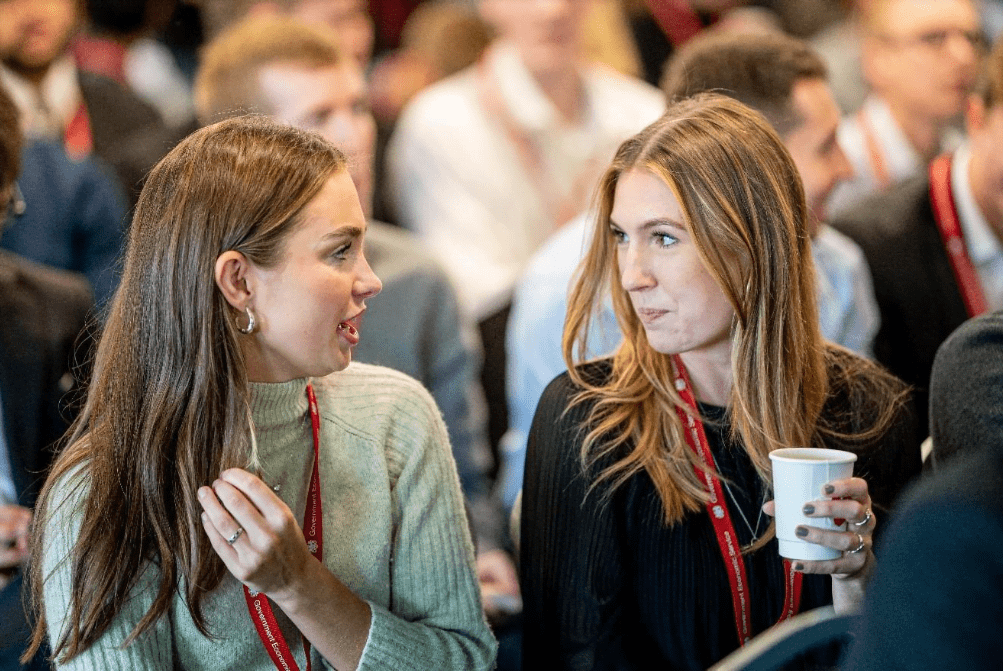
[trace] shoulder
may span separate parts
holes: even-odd
[[[90,287],[85,277],[77,273],[53,268],[33,262],[5,251],[0,251],[0,305],[4,308],[1,312],[6,316],[16,315],[19,321],[25,324],[33,322],[43,324],[55,334],[68,329],[76,333],[83,324],[85,317],[93,302]]]
[[[437,430],[442,424],[441,416],[429,392],[415,378],[386,367],[353,362],[345,369],[313,381],[322,416],[357,435],[382,441],[399,432],[413,434],[417,437],[427,435]]]
[[[844,348],[830,343],[826,345],[825,355],[829,387],[829,395],[823,410],[823,418],[831,421],[847,413],[852,419],[846,420],[858,427],[867,421],[868,416],[880,414],[884,407],[902,403],[908,394],[908,386],[876,363]]]
[[[831,222],[833,227],[843,232],[862,245],[870,241],[897,241],[908,238],[916,229],[924,227],[931,219],[932,215],[929,202],[929,178],[924,174],[906,180],[886,190],[873,194],[842,213]]]
[[[663,111],[666,106],[665,95],[661,90],[639,79],[625,75],[605,65],[596,63],[591,65],[585,69],[584,74],[587,84],[595,93],[611,101],[621,100],[623,102],[642,106],[647,113]]]
[[[596,401],[595,398],[580,399],[580,395],[585,390],[574,381],[568,372],[564,372],[552,380],[545,389],[541,397],[533,424],[533,432],[546,432],[571,433],[578,435],[587,422]],[[588,384],[594,386],[602,386],[608,382],[612,373],[612,359],[601,359],[576,366],[576,373]]]
[[[930,384],[930,428],[938,458],[962,452],[969,453],[986,449],[999,450],[1003,428],[1003,353],[1003,310],[970,320],[957,329],[940,347],[934,361]]]
[[[476,64],[431,85],[425,89],[406,105],[397,124],[396,136],[405,136],[432,130],[453,128],[458,123],[468,122],[476,116],[480,107],[477,102]]]
[[[586,68],[583,74],[595,111],[624,126],[628,132],[635,133],[656,120],[663,114],[666,108],[665,94],[659,89],[641,80],[624,75],[604,65],[594,64]]]

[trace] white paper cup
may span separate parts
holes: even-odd
[[[856,455],[849,452],[829,449],[797,447],[774,450],[769,454],[772,463],[776,530],[780,556],[790,559],[813,560],[829,560],[839,558],[842,553],[838,550],[811,543],[796,536],[795,528],[802,525],[829,530],[845,530],[846,526],[836,526],[831,518],[808,518],[803,513],[803,506],[808,502],[823,499],[822,488],[827,482],[851,477]]]

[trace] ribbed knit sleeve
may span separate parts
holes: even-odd
[[[125,650],[120,647],[136,625],[149,609],[157,589],[158,573],[149,565],[132,591],[132,597],[95,644],[65,664],[57,663],[55,667],[69,671],[110,671],[117,670],[156,671],[171,671],[174,667],[169,619],[163,617]],[[43,536],[43,583],[44,605],[51,644],[53,648],[66,627],[71,597],[71,568],[70,554],[79,534],[82,517],[81,511],[87,491],[85,470],[78,469],[62,479],[53,492],[51,516]]]
[[[392,387],[401,380],[409,387],[406,394],[397,394],[386,451],[391,481],[391,504],[395,527],[391,565],[391,603],[389,609],[370,601],[372,620],[370,634],[360,662],[360,670],[401,669],[471,670],[492,668],[497,646],[484,618],[474,566],[474,557],[457,476],[443,420],[427,391],[412,381],[388,372],[384,384]],[[387,388],[379,385],[370,389],[373,396],[385,395]],[[358,403],[366,404],[365,391],[356,388]],[[373,408],[387,407],[375,402]],[[381,418],[371,418],[379,425]]]

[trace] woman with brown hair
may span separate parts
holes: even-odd
[[[919,470],[919,439],[903,385],[872,364],[820,338],[817,316],[807,210],[798,172],[780,139],[759,114],[726,97],[704,95],[675,104],[663,118],[622,145],[600,184],[597,222],[570,298],[563,345],[570,372],[551,383],[540,402],[529,441],[521,523],[522,586],[525,603],[524,663],[526,669],[705,669],[756,634],[794,613],[830,603],[843,608],[859,600],[875,560],[870,548],[877,510],[888,506],[904,483]],[[803,539],[842,551],[834,561],[781,561],[773,532],[769,452],[787,446],[839,447],[857,453],[856,477],[831,482],[805,510],[809,517],[849,520],[846,532],[799,527]],[[575,355],[586,350],[591,317],[610,295],[625,341],[610,359],[583,363]],[[740,540],[740,552],[729,552],[728,537]]]
[[[362,254],[366,222],[342,154],[317,135],[251,118],[236,118],[200,130],[179,144],[150,174],[136,209],[121,283],[99,342],[85,405],[42,493],[33,565],[36,602],[44,606],[33,642],[37,648],[47,631],[56,661],[67,669],[177,669],[442,668],[489,668],[495,645],[481,613],[470,538],[443,422],[428,393],[410,378],[386,369],[350,363],[366,301],[381,288]]]

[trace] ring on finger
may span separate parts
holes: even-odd
[[[861,534],[857,533],[858,541],[858,545],[854,548],[846,551],[847,554],[851,554],[858,553],[863,550],[865,546],[865,542],[864,538]]]
[[[861,527],[867,524],[872,518],[872,513],[870,508],[866,508],[863,519],[859,521],[852,521],[850,522],[856,526]]]
[[[232,546],[240,537],[244,533],[244,529],[242,527],[238,527],[232,535],[227,539],[227,543]]]

